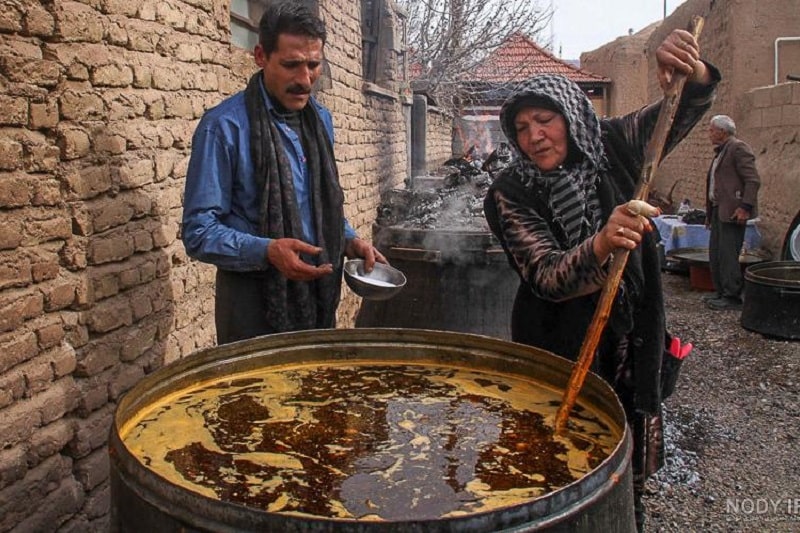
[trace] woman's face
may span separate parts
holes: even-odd
[[[515,115],[514,124],[518,144],[523,153],[536,164],[539,169],[545,172],[553,170],[560,166],[568,156],[568,137],[566,120],[560,113],[547,109],[535,107],[524,107]]]

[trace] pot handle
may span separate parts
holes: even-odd
[[[441,263],[441,252],[438,250],[429,250],[412,248],[390,247],[386,254],[389,258],[402,259],[413,261],[429,262],[436,263]]]

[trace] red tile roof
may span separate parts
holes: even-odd
[[[515,33],[483,60],[475,69],[471,81],[501,83],[513,81],[520,81],[538,74],[557,74],[565,76],[577,83],[605,82],[610,83],[610,79],[602,76],[596,75],[576,67],[564,60],[557,58],[523,34]]]

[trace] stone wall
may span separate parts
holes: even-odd
[[[116,401],[145,374],[214,343],[213,312],[214,269],[188,259],[178,237],[183,185],[194,126],[204,111],[241,88],[254,69],[251,55],[229,45],[229,7],[223,0],[47,1],[11,0],[4,2],[0,19],[0,236],[0,531],[106,531],[108,523],[109,486],[106,441]],[[401,184],[407,173],[407,104],[394,94],[365,90],[361,76],[360,5],[346,0],[322,0],[321,13],[328,23],[332,83],[318,97],[332,109],[337,130],[337,151],[349,220],[363,237],[369,238],[381,191]],[[359,302],[345,288],[339,325],[351,325]]]
[[[738,125],[737,136],[749,143],[761,142],[762,131],[751,130],[749,126],[754,100],[747,94],[754,89],[773,85],[775,77],[775,42],[777,38],[799,36],[800,13],[796,0],[740,0],[725,2],[702,0],[688,0],[661,23],[634,36],[622,38],[581,56],[582,64],[592,72],[611,77],[614,81],[611,102],[614,113],[622,113],[659,98],[661,94],[656,75],[655,50],[673,28],[687,28],[692,15],[704,16],[705,24],[700,39],[702,56],[719,68],[723,76],[716,99],[711,109],[698,125],[673,153],[669,154],[658,168],[654,188],[665,193],[677,182],[673,199],[677,202],[687,197],[694,206],[703,207],[705,202],[705,178],[713,153],[707,134],[707,121],[715,114],[729,114]],[[796,211],[791,212],[792,201],[785,196],[768,192],[773,183],[787,179],[795,189],[799,188],[796,159],[789,158],[791,151],[760,148],[756,152],[758,166],[764,184],[760,192],[761,220],[760,227],[767,250],[776,256],[781,250],[774,247],[783,237]],[[628,76],[618,76],[616,70],[628,68],[616,63],[617,53],[627,60],[634,60],[642,35],[648,36],[641,50],[647,66],[646,90],[638,76],[632,76],[631,83],[640,91],[638,97],[630,93],[621,98],[616,86],[628,83]],[[778,77],[781,82],[800,65],[800,40],[780,43]],[[798,126],[787,123],[776,125],[774,115],[766,115],[773,121],[774,129],[770,133],[778,144],[786,143],[790,146],[798,142]]]

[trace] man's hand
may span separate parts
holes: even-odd
[[[386,259],[372,244],[359,238],[355,238],[348,241],[345,250],[345,255],[349,258],[364,258],[364,267],[366,272],[371,272],[376,261],[381,263],[388,264]]]
[[[746,224],[750,217],[750,213],[745,209],[741,207],[737,207],[732,216],[731,221],[742,225]]]
[[[311,265],[302,260],[301,254],[315,256],[321,253],[323,249],[311,245],[300,240],[291,238],[272,239],[267,248],[267,259],[271,265],[277,269],[290,280],[299,281],[308,281],[320,278],[333,272],[333,267],[330,263],[317,266]]]

